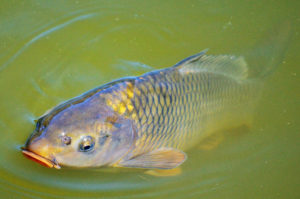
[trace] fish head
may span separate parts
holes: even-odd
[[[115,112],[109,107],[102,103],[82,103],[70,106],[62,111],[52,111],[47,115],[41,118],[37,121],[36,128],[31,136],[27,141],[23,150],[24,155],[40,163],[49,167],[60,168],[60,166],[81,167],[96,167],[112,165],[117,162],[131,150],[135,142],[136,131],[132,120],[124,117]]]

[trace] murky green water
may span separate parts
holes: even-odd
[[[191,198],[300,198],[299,167],[300,160],[299,149],[299,107],[300,103],[299,88],[299,30],[300,24],[299,3],[295,1],[262,1],[212,0],[210,1],[31,1],[1,1],[0,8],[0,131],[0,198]],[[283,62],[267,82],[263,97],[256,111],[254,124],[248,132],[228,133],[222,143],[216,149],[205,151],[196,149],[188,152],[189,160],[182,166],[183,174],[174,177],[160,178],[146,175],[141,170],[125,169],[84,170],[68,169],[57,170],[45,168],[24,158],[19,149],[34,128],[33,120],[58,103],[116,78],[141,74],[147,71],[172,65],[181,59],[209,47],[212,54],[242,54],[257,47],[257,42],[271,35],[270,29],[280,21],[288,21],[291,27],[292,36]]]

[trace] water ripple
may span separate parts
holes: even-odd
[[[84,20],[95,16],[98,14],[94,13],[91,13],[89,14],[82,15],[71,19],[61,24],[55,26],[39,34],[26,43],[25,43],[23,47],[18,50],[11,58],[0,67],[0,72],[2,71],[11,63],[27,48],[35,42],[40,39],[48,35],[69,25],[78,21]]]
[[[206,186],[210,186],[222,178],[208,179],[209,175],[199,182],[201,172],[196,173],[184,171],[183,175],[172,178],[158,178],[151,176],[147,176],[140,171],[118,172],[111,173],[83,170],[62,169],[61,171],[53,170],[41,167],[35,163],[27,160],[20,153],[19,148],[34,127],[31,122],[36,118],[30,110],[35,109],[41,103],[47,104],[51,97],[57,100],[58,96],[64,94],[66,89],[66,80],[71,86],[72,91],[79,85],[90,85],[86,82],[92,81],[92,74],[97,81],[103,80],[104,73],[100,66],[95,67],[101,59],[92,62],[90,54],[81,59],[86,63],[78,66],[80,61],[75,59],[85,50],[92,53],[91,47],[108,42],[103,49],[111,44],[114,36],[120,34],[128,34],[129,39],[140,36],[141,40],[151,38],[164,46],[172,46],[168,39],[173,37],[174,33],[171,29],[162,25],[159,19],[146,17],[132,9],[130,13],[124,12],[124,7],[119,5],[118,10],[99,11],[95,8],[81,9],[73,11],[32,31],[30,39],[0,66],[0,72],[4,70],[25,52],[30,54],[34,44],[53,33],[71,26],[80,21],[90,22],[98,28],[96,32],[90,31],[83,31],[83,35],[76,35],[76,41],[69,39],[67,35],[61,46],[66,49],[60,57],[49,57],[46,61],[42,61],[55,46],[50,46],[51,49],[38,55],[36,65],[20,80],[24,85],[22,94],[18,94],[18,91],[12,92],[10,97],[14,100],[12,105],[6,107],[8,112],[13,112],[14,117],[6,118],[6,122],[14,118],[20,125],[16,127],[13,122],[8,123],[10,130],[7,134],[8,139],[3,141],[1,146],[4,153],[0,162],[1,171],[5,171],[4,178],[0,179],[0,189],[10,193],[21,198],[62,198],[66,199],[77,198],[85,198],[89,199],[102,197],[111,198],[131,198],[154,197],[171,194],[176,198],[178,193],[197,189],[204,191]],[[108,65],[119,70],[124,74],[129,71],[135,73],[147,72],[154,69],[137,58],[122,57],[122,52],[118,53]],[[23,99],[21,95],[28,93],[30,99]],[[71,41],[80,47],[72,49]],[[74,70],[78,70],[78,76],[73,74]],[[5,125],[5,121],[0,121],[0,126]],[[82,74],[86,70],[93,71],[89,73]],[[81,48],[83,42],[85,49]],[[131,35],[137,31],[137,35]],[[32,103],[32,99],[38,102]],[[116,191],[119,195],[113,195]],[[9,146],[4,144],[10,142]]]

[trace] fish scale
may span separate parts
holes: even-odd
[[[136,147],[136,153],[141,153],[142,150],[146,151],[163,146],[183,149],[187,148],[185,140],[200,136],[195,135],[195,129],[200,129],[198,134],[205,133],[201,131],[201,126],[207,120],[211,119],[215,113],[220,112],[223,107],[235,100],[227,96],[233,93],[241,93],[236,91],[235,87],[239,87],[237,82],[219,74],[202,73],[200,74],[189,74],[180,79],[180,75],[172,68],[161,71],[153,72],[144,75],[137,79],[134,84],[134,95],[130,102],[134,105],[133,113],[139,117],[136,120],[140,137],[146,136],[144,143],[141,144],[141,148]],[[240,101],[240,95],[235,96],[236,101]],[[202,122],[195,122],[202,119],[201,118],[205,120]],[[187,145],[192,146],[191,142]],[[229,85],[224,87],[223,84]],[[245,95],[245,98],[250,97]],[[200,113],[194,110],[199,110]],[[162,120],[159,118],[165,118]],[[139,91],[135,93],[138,89]]]
[[[51,158],[55,157],[52,167],[58,167],[57,162],[63,165],[91,167],[102,166],[113,166],[147,168],[173,168],[181,164],[186,158],[184,151],[196,145],[200,140],[212,135],[212,133],[225,128],[236,127],[249,122],[254,106],[259,98],[260,88],[258,79],[248,78],[248,68],[243,58],[223,55],[217,56],[205,55],[205,51],[181,61],[173,67],[160,70],[153,71],[137,77],[123,78],[94,89],[76,98],[70,100],[56,107],[38,120],[36,131],[26,144],[27,149],[24,153],[46,164],[51,166]],[[72,141],[67,146],[59,140],[66,136]],[[92,152],[84,152],[85,147]]]

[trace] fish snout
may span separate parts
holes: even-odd
[[[49,142],[44,138],[37,138],[27,142],[25,147],[22,150],[23,155],[28,158],[44,166],[52,168],[60,169],[60,167],[56,161],[53,155],[53,151],[54,151]]]

